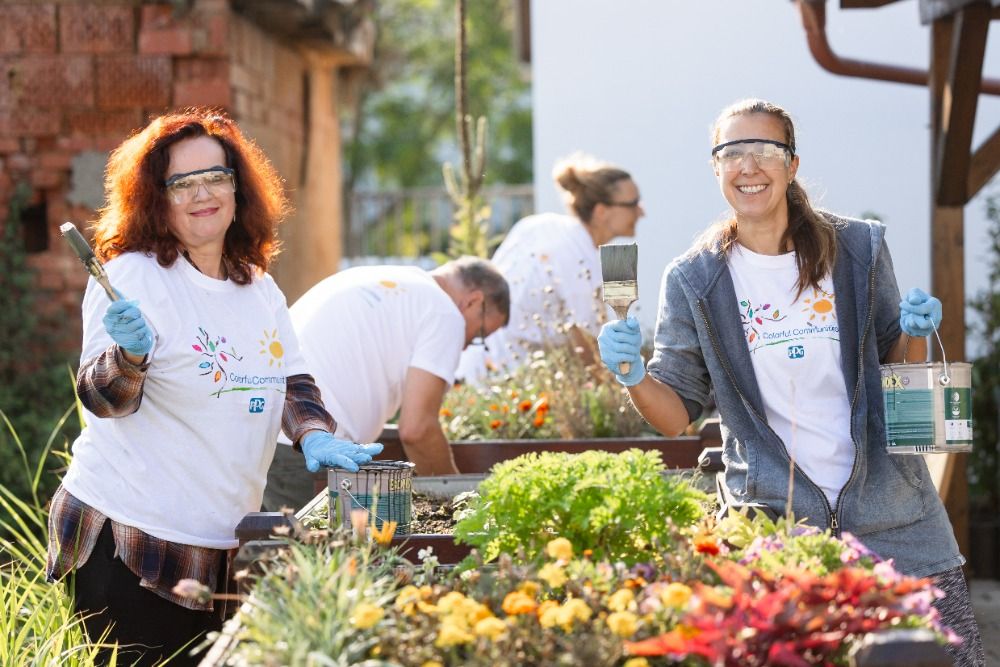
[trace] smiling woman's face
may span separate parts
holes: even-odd
[[[235,192],[210,192],[206,186],[199,185],[188,202],[182,203],[170,202],[169,226],[172,232],[188,250],[209,250],[221,253],[226,232],[234,217],[235,211]],[[219,142],[207,136],[200,136],[179,141],[168,148],[169,162],[165,178],[211,168],[227,166],[225,151]]]
[[[749,153],[735,171],[725,171],[716,161],[715,170],[722,193],[735,212],[738,222],[772,222],[787,223],[788,213],[786,191],[797,170],[798,156],[793,157],[789,162],[761,167]],[[785,143],[787,139],[781,120],[767,113],[750,113],[729,117],[719,125],[717,145],[747,139],[764,139]]]

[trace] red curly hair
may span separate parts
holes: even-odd
[[[155,254],[161,267],[171,266],[179,257],[180,243],[168,226],[170,205],[164,184],[169,162],[169,147],[183,140],[203,136],[214,138],[224,149],[228,167],[235,170],[236,192],[236,219],[227,231],[224,239],[223,261],[230,280],[242,285],[250,284],[256,271],[264,272],[279,251],[277,226],[289,210],[281,178],[260,149],[242,134],[235,122],[217,109],[192,108],[158,117],[127,139],[111,153],[105,175],[106,206],[99,210],[99,217],[95,224],[95,253],[104,261],[127,252]]]

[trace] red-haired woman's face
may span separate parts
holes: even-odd
[[[168,197],[170,204],[169,228],[188,251],[217,252],[221,255],[226,232],[233,220],[235,212],[235,195],[233,187],[219,187],[218,177],[221,172],[211,171],[215,168],[226,168],[226,156],[222,145],[214,139],[206,136],[198,136],[177,142],[168,148],[169,164],[164,179],[168,180],[179,175],[197,173],[188,179],[192,183],[182,194]]]

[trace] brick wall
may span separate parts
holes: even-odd
[[[73,331],[65,338],[79,346],[79,309],[87,275],[58,233],[58,226],[69,219],[84,231],[100,203],[101,157],[152,117],[171,109],[195,104],[226,107],[271,158],[294,194],[302,178],[304,123],[303,105],[305,66],[302,56],[232,10],[227,0],[189,0],[185,3],[138,0],[0,0],[0,225],[5,218],[14,184],[25,181],[32,187],[31,204],[45,213],[31,224],[45,227],[25,230],[35,245],[29,261],[37,271],[43,306]]]

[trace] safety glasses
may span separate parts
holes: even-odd
[[[236,188],[233,169],[219,166],[175,175],[166,180],[164,184],[169,197],[174,203],[179,205],[186,204],[193,200],[202,186],[211,195],[218,196],[235,192]]]
[[[782,142],[765,139],[752,138],[723,143],[716,146],[712,149],[712,156],[715,163],[725,172],[732,172],[739,171],[748,155],[752,156],[757,165],[761,169],[769,169],[790,166],[791,159],[794,154],[790,146]]]

